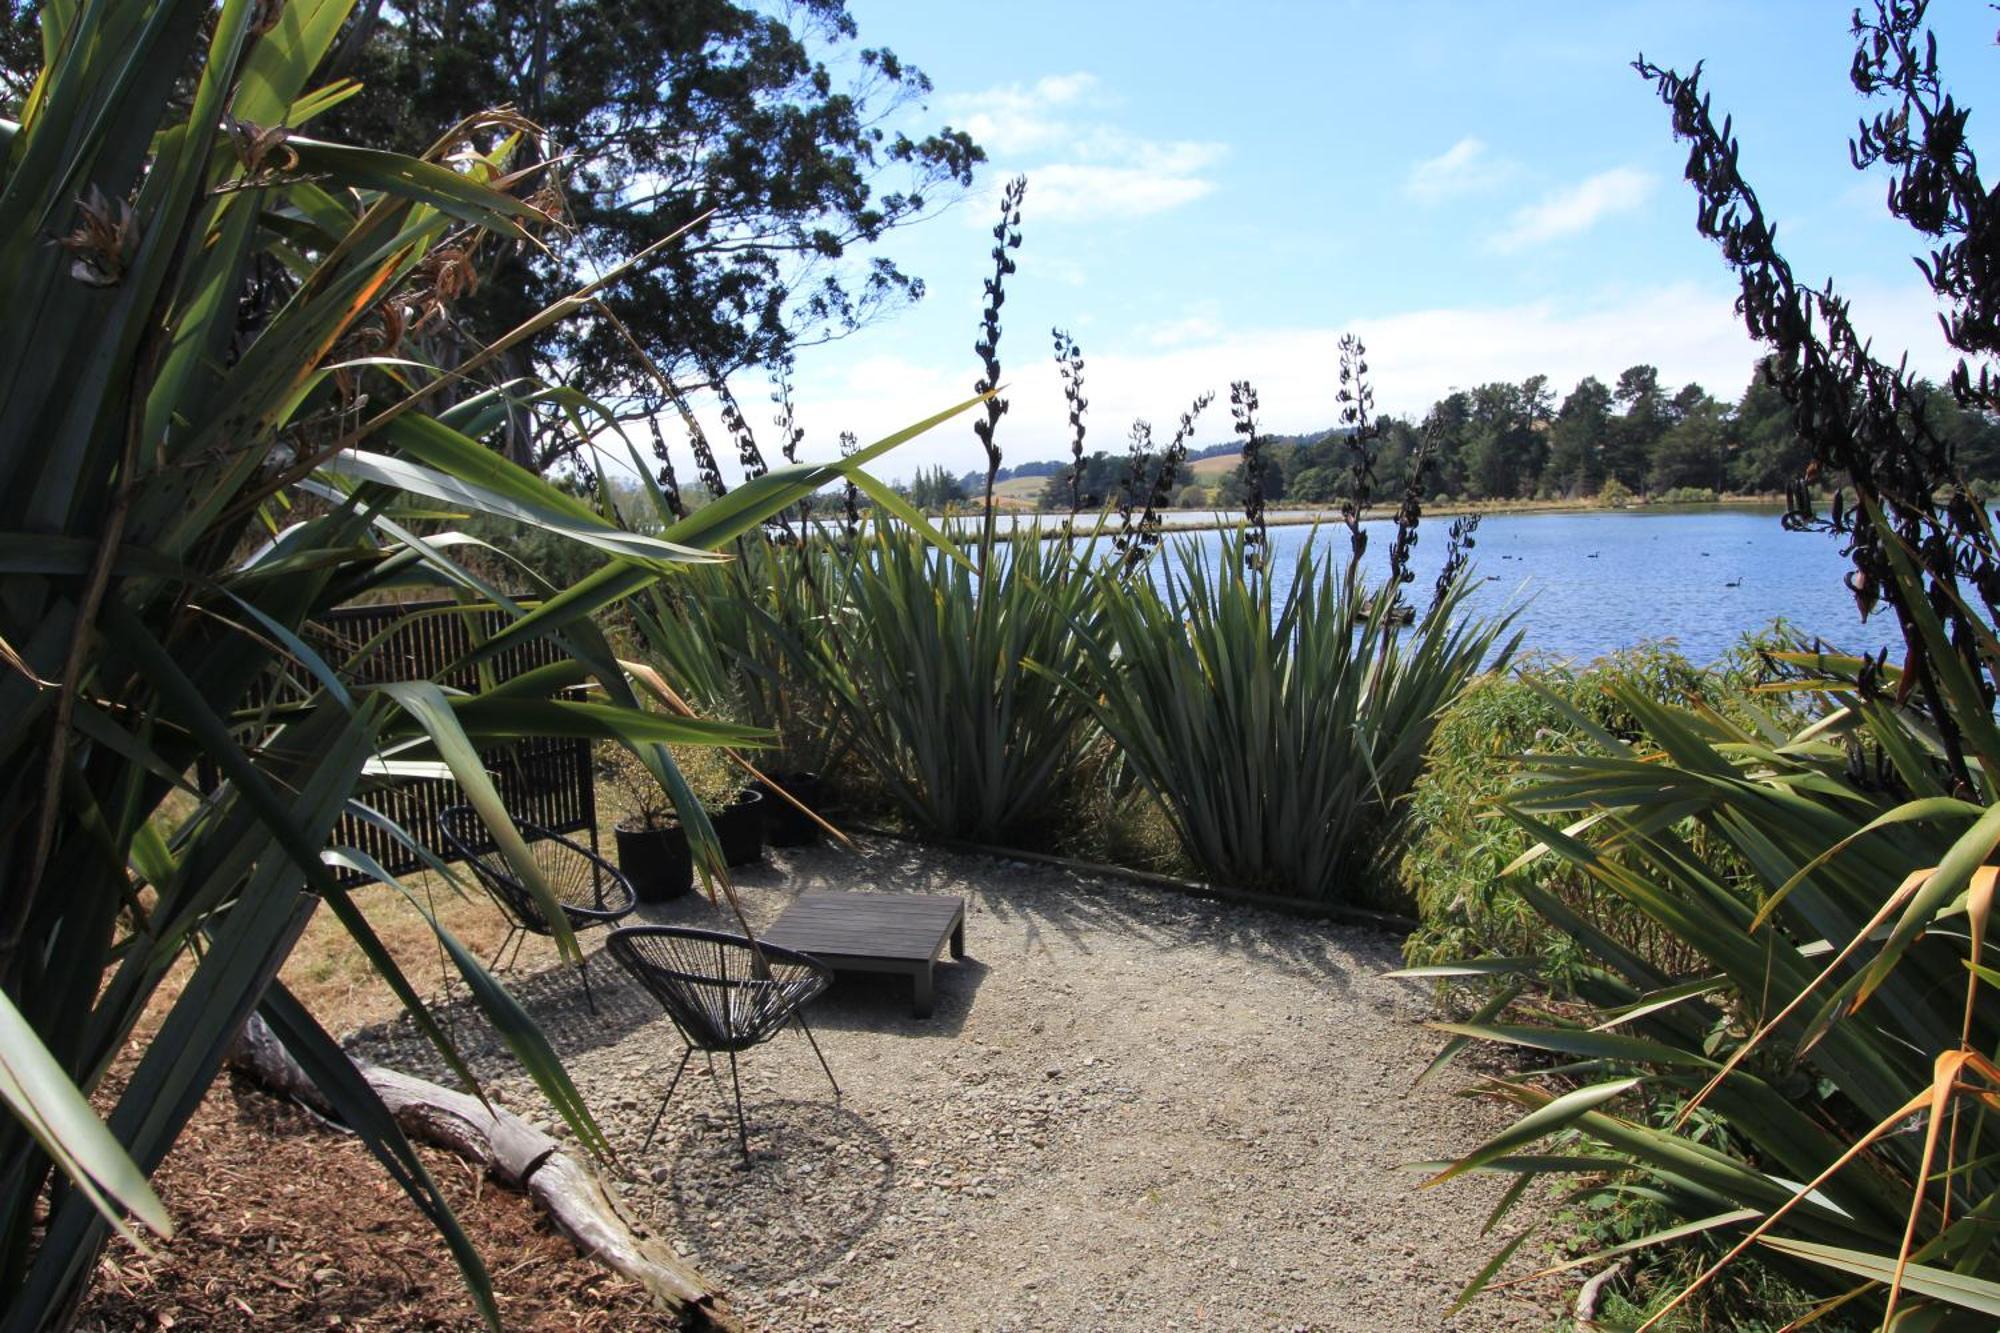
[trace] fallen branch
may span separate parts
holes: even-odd
[[[1626,1267],[1627,1259],[1620,1258],[1585,1282],[1580,1289],[1574,1309],[1574,1317],[1578,1326],[1585,1329],[1594,1328],[1598,1305],[1605,1287]]]
[[[655,1300],[693,1328],[738,1333],[743,1329],[720,1291],[658,1238],[640,1233],[593,1168],[562,1150],[561,1144],[511,1113],[466,1094],[357,1059],[355,1065],[407,1136],[454,1152],[484,1167],[499,1183],[527,1193],[581,1252],[645,1287]],[[240,1036],[229,1062],[268,1088],[328,1115],[332,1110],[305,1072],[260,1019],[253,1016]]]

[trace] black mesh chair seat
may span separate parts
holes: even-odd
[[[768,1040],[789,1023],[796,1023],[814,1050],[838,1098],[841,1092],[804,1018],[801,1007],[831,984],[832,970],[808,955],[727,933],[688,927],[636,926],[612,930],[606,951],[660,1003],[687,1047],[644,1143],[649,1147],[693,1052],[728,1054],[735,1095],[740,1147],[748,1160],[747,1134],[736,1067],[736,1053]]]
[[[571,840],[529,823],[517,823],[532,858],[574,933],[612,924],[630,914],[637,906],[636,892],[618,869],[607,860]],[[554,933],[538,899],[498,850],[479,815],[468,806],[454,806],[439,814],[439,831],[454,856],[465,862],[508,920],[510,929],[491,961],[496,967],[511,941],[516,955],[527,934],[550,936]],[[594,1014],[597,1008],[590,990],[587,961],[579,954],[579,967],[587,1003]]]

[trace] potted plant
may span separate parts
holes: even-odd
[[[766,807],[759,792],[749,785],[748,775],[723,751],[709,747],[675,747],[673,752],[684,778],[707,814],[716,835],[725,864],[732,867],[753,864],[762,860],[765,838],[763,813]]]
[[[621,746],[606,746],[600,760],[600,770],[611,789],[618,818],[613,827],[621,864],[643,901],[663,901],[687,892],[693,881],[692,855],[686,833],[667,795],[636,756]],[[709,818],[727,866],[749,865],[761,861],[765,844],[761,794],[749,785],[747,776],[723,751],[707,746],[670,747],[678,769]]]
[[[779,793],[780,789],[815,812],[825,804],[829,794],[827,785],[816,771],[779,771],[767,774],[767,781],[757,783],[755,789],[762,794],[765,836],[769,846],[794,847],[811,845],[819,839],[820,828],[816,822]]]
[[[726,863],[733,868],[762,861],[765,844],[765,805],[762,792],[748,785],[740,787],[720,808],[709,808],[709,815]]]
[[[619,866],[642,902],[668,901],[690,891],[693,881],[692,857],[686,835],[674,816],[672,805],[653,776],[632,752],[618,745],[606,745],[599,754],[599,771],[611,790],[617,815],[613,828]]]

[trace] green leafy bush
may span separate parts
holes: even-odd
[[[1677,486],[1663,491],[1653,497],[1656,503],[1669,504],[1683,504],[1714,503],[1718,498],[1717,493],[1713,488],[1697,486]]]
[[[1587,959],[1573,935],[1549,923],[1519,890],[1524,881],[1553,896],[1658,968],[1678,973],[1690,958],[1685,946],[1632,913],[1559,858],[1540,858],[1511,876],[1505,872],[1536,843],[1525,830],[1502,815],[1498,805],[1522,782],[1521,759],[1528,754],[1575,754],[1591,749],[1598,734],[1636,741],[1640,721],[1619,699],[1628,690],[1665,703],[1695,702],[1733,714],[1774,704],[1753,704],[1748,693],[1761,670],[1760,651],[1787,644],[1781,628],[1747,639],[1731,657],[1709,669],[1697,668],[1668,646],[1642,646],[1578,667],[1560,661],[1532,660],[1509,675],[1491,674],[1474,681],[1440,718],[1410,800],[1415,835],[1398,868],[1405,891],[1416,905],[1420,926],[1405,942],[1405,958],[1412,966],[1488,957],[1539,959],[1544,983],[1565,989]]]

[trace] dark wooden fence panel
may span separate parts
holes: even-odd
[[[562,650],[545,640],[532,640],[496,656],[481,669],[440,672],[510,621],[501,611],[468,612],[449,601],[343,607],[307,627],[304,637],[346,683],[356,686],[425,678],[468,691],[562,660]],[[512,817],[554,833],[587,832],[591,849],[598,848],[592,745],[586,740],[533,739],[482,751],[480,756]],[[453,860],[438,832],[438,814],[467,799],[458,782],[444,779],[407,779],[367,785],[355,798],[392,822],[441,859]],[[373,822],[348,813],[335,826],[329,842],[366,853],[391,873],[401,876],[424,868],[424,860]],[[313,689],[309,678],[295,665],[286,677],[272,679],[261,702],[277,706],[303,697]],[[369,882],[367,874],[336,869],[336,878],[347,885]],[[203,773],[203,786],[213,787],[215,776]]]

